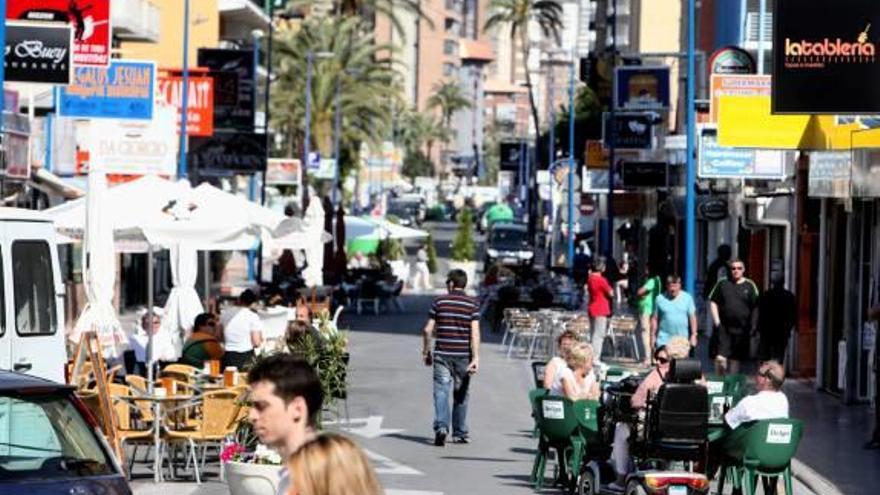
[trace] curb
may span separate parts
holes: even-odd
[[[792,476],[809,489],[813,493],[819,495],[843,495],[843,493],[831,482],[811,468],[794,457],[791,462]]]

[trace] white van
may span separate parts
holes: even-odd
[[[64,289],[62,283],[54,227],[50,218],[38,211],[13,208],[0,208],[0,369],[9,369],[63,383],[65,379],[64,370],[67,359],[63,305]]]

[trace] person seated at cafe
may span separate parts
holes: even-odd
[[[558,336],[557,341],[558,355],[551,358],[547,363],[545,367],[543,380],[544,388],[550,389],[556,378],[559,371],[563,368],[568,366],[566,360],[571,349],[578,341],[577,335],[572,331],[565,331]]]
[[[203,368],[206,361],[215,360],[221,360],[225,352],[220,340],[218,333],[217,317],[209,313],[202,313],[197,316],[194,321],[193,332],[183,345],[181,363],[199,368]]]
[[[131,370],[127,370],[127,372],[145,377],[147,376],[147,352],[151,332],[153,337],[153,354],[152,358],[154,363],[159,362],[160,369],[166,364],[170,364],[167,360],[173,360],[174,351],[169,332],[162,330],[162,319],[165,311],[159,307],[154,307],[152,312],[144,310],[140,320],[135,326],[134,330],[129,337],[129,347],[134,355],[134,363]]]
[[[246,369],[253,359],[255,352],[263,343],[263,325],[258,315],[253,309],[257,302],[257,298],[254,292],[248,289],[243,291],[239,297],[238,306],[224,311],[221,315],[221,321],[224,333],[225,347],[225,353],[223,359],[223,367],[234,367],[240,370]]]
[[[781,390],[785,377],[784,369],[779,362],[770,360],[761,364],[755,377],[756,393],[743,398],[740,402],[725,414],[725,422],[732,430],[745,423],[753,421],[785,418],[789,418],[789,405],[787,397]]]
[[[599,384],[593,372],[593,350],[591,345],[587,343],[580,343],[573,346],[567,354],[566,365],[558,368],[550,385],[550,394],[563,396],[573,401],[582,400],[595,400],[599,398]]]

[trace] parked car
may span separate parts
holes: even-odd
[[[132,495],[122,469],[101,432],[97,422],[87,408],[75,395],[72,387],[31,376],[8,371],[0,371],[0,493],[37,495],[62,494],[81,494]]]
[[[490,228],[486,243],[486,252],[484,262],[486,270],[495,263],[511,267],[531,267],[533,263],[535,254],[534,245],[529,239],[527,226],[521,224],[505,223],[497,223]]]
[[[400,220],[400,224],[405,226],[414,227],[421,225],[425,219],[426,213],[426,209],[422,203],[416,201],[395,199],[390,201],[388,205],[387,214],[395,216]]]
[[[18,371],[57,382],[63,382],[65,378],[64,370],[67,359],[64,330],[64,288],[61,278],[54,226],[50,218],[39,211],[11,208],[0,208],[0,369]]]

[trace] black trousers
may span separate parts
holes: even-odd
[[[240,371],[245,371],[250,368],[251,365],[254,358],[254,351],[241,352],[226,351],[222,360],[222,366],[224,369],[231,366],[236,368]]]

